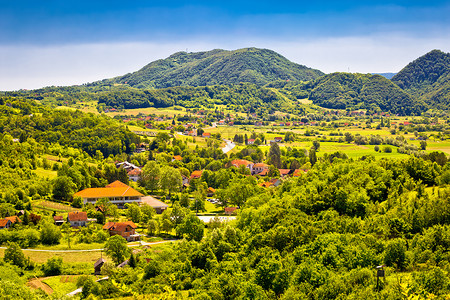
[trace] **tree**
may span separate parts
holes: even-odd
[[[312,149],[313,147],[316,152],[319,150],[320,146],[320,142],[318,140],[314,140],[313,143]]]
[[[269,150],[268,157],[269,163],[273,165],[277,168],[281,168],[281,152],[278,143],[272,143]]]
[[[427,144],[428,143],[424,140],[421,140],[420,142],[421,150],[426,150]]]
[[[25,256],[17,243],[13,242],[9,242],[7,249],[5,250],[4,257],[4,262],[8,262],[21,268],[25,267],[27,263]]]
[[[111,257],[115,264],[117,265],[124,261],[125,259],[128,255],[130,251],[130,250],[127,246],[127,242],[122,236],[118,235],[114,235],[109,238],[106,242],[104,247],[106,250],[106,254]]]
[[[131,268],[136,268],[137,264],[137,260],[136,257],[132,251],[130,257],[128,264]]]
[[[202,239],[204,231],[204,223],[196,216],[192,214],[189,214],[183,221],[183,223],[182,223],[176,227],[176,232],[178,237],[184,237],[188,240],[194,240],[199,242]]]
[[[58,244],[61,238],[61,232],[59,228],[55,225],[49,221],[45,221],[41,226],[41,230],[40,233],[41,237],[41,241],[43,244],[50,245]]]
[[[135,203],[128,203],[126,204],[127,210],[127,217],[131,219],[134,223],[138,223],[141,221],[142,217],[142,213],[140,207]]]
[[[83,199],[81,197],[77,196],[75,197],[74,197],[71,205],[76,208],[81,208],[83,205]]]
[[[180,190],[182,185],[182,178],[181,174],[178,169],[168,166],[166,166],[161,170],[160,183],[161,188],[168,191],[170,197],[172,192],[176,192]]]
[[[165,232],[168,233],[172,230],[173,226],[173,222],[172,222],[170,214],[168,210],[164,210],[164,211],[161,216],[160,221],[160,227],[159,225],[160,230]]]
[[[311,148],[309,152],[309,160],[312,166],[313,165],[317,162],[317,160],[316,151],[312,148]]]
[[[53,258],[49,258],[45,264],[43,265],[43,269],[45,276],[55,276],[61,274],[62,271],[63,261],[61,257],[51,257]]]
[[[147,228],[148,230],[148,235],[153,236],[157,234],[159,230],[159,226],[157,221],[153,219],[150,219],[148,222]]]
[[[398,239],[400,238],[389,241],[388,243],[385,250],[385,264],[388,266],[395,266],[400,270],[404,269],[406,260],[406,250],[405,241],[401,239]]]
[[[140,209],[142,213],[142,219],[141,217],[142,222],[147,223],[156,213],[155,209],[149,205],[144,203],[140,207]]]
[[[141,179],[140,177],[139,183],[142,187],[143,186],[148,189],[153,193],[153,191],[159,188],[159,179],[160,181],[161,171],[159,165],[156,161],[148,161],[142,170]]]
[[[58,176],[53,182],[53,196],[54,198],[59,200],[68,201],[72,196],[76,189],[77,188],[75,184],[73,183],[71,178],[67,176]]]

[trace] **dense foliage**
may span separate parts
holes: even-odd
[[[441,109],[448,109],[448,105],[450,104],[450,53],[445,53],[439,50],[433,50],[410,63],[392,78],[393,82],[412,95],[418,97],[426,102],[431,106]]]
[[[199,86],[223,84],[237,84],[241,82],[245,82],[263,85],[271,81],[280,79],[285,80],[312,80],[324,74],[320,71],[316,70],[291,62],[275,52],[268,49],[246,48],[232,51],[218,49],[206,52],[189,53],[185,52],[178,52],[163,60],[158,60],[149,64],[140,70],[123,76],[111,79],[111,82],[125,84],[139,88],[161,88],[179,86]]]
[[[420,114],[426,107],[423,103],[415,99],[403,91],[397,86],[385,78],[379,75],[344,73],[332,73],[319,78],[311,83],[312,89],[309,98],[316,104],[323,107],[338,109],[363,109],[380,110],[384,112],[391,112],[392,114],[409,115]]]

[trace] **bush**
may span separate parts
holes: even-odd
[[[61,257],[53,257],[49,259],[48,259],[46,263],[44,264],[42,268],[45,275],[46,276],[52,276],[59,275],[62,273],[62,269],[63,261]]]
[[[383,152],[388,153],[392,153],[392,148],[390,146],[386,146],[384,147],[383,148]]]

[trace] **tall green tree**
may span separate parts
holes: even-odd
[[[281,168],[281,151],[278,144],[278,143],[273,142],[275,143],[272,143],[269,150],[268,157],[269,163],[273,165],[277,168]]]
[[[172,192],[176,192],[180,190],[182,186],[182,178],[181,174],[179,170],[169,166],[166,166],[161,170],[160,183],[161,188],[169,192],[170,197]]]
[[[143,186],[148,189],[153,193],[153,191],[158,189],[159,187],[159,182],[161,174],[161,171],[159,165],[156,161],[148,161],[142,170],[141,179],[140,177],[139,183],[142,187]]]
[[[104,247],[106,250],[106,254],[111,257],[115,264],[117,265],[124,261],[128,256],[130,252],[130,250],[127,246],[127,242],[122,236],[118,235],[114,235],[109,238],[106,242]]]

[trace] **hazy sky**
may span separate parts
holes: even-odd
[[[450,1],[444,1],[306,1],[215,1],[188,1],[120,1],[46,0],[42,1],[0,0],[0,90],[30,89],[51,85],[66,85],[79,84],[120,75],[137,70],[152,61],[167,57],[177,51],[204,51],[218,48],[231,50],[246,47],[268,48],[278,52],[290,60],[325,72],[344,71],[367,73],[372,72],[397,72],[409,62],[435,48],[450,53]]]

